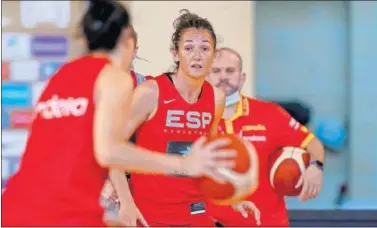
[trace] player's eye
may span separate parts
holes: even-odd
[[[210,48],[205,46],[206,47],[202,47],[202,50],[206,52],[207,52],[211,49]]]
[[[225,71],[227,71],[227,73],[233,73],[235,70],[231,68],[229,68]]]
[[[216,69],[212,69],[212,73],[219,73],[220,71],[220,69],[214,68]]]
[[[193,50],[193,48],[189,46],[188,47],[184,47],[184,50],[188,52]]]

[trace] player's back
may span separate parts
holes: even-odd
[[[84,220],[86,215],[96,215],[101,219],[103,211],[99,205],[99,196],[107,174],[107,169],[101,168],[95,160],[93,146],[94,90],[96,80],[103,67],[108,63],[108,59],[91,56],[84,56],[62,66],[56,74],[50,79],[35,108],[34,118],[29,137],[21,163],[19,171],[9,180],[7,187],[3,194],[3,219],[11,225],[14,219],[21,215],[18,219],[16,225],[70,225],[69,220],[75,216],[82,216]],[[71,221],[77,225],[92,225],[79,221]]]

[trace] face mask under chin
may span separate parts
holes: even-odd
[[[237,91],[236,92],[226,97],[226,99],[225,106],[229,106],[235,104],[239,101],[240,101],[241,97],[240,93],[241,92]]]

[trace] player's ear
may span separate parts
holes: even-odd
[[[138,57],[137,56],[138,48],[140,47],[136,46],[135,49],[133,57],[134,58]]]
[[[122,34],[121,35],[124,42],[127,46],[128,47],[132,47],[133,50],[136,45],[135,40],[132,35],[133,31],[132,27],[128,27],[122,30]]]
[[[243,72],[241,73],[240,88],[241,90],[246,80],[246,74],[247,73]]]
[[[170,50],[171,53],[175,62],[179,62],[178,51],[178,50],[173,47],[171,47]]]

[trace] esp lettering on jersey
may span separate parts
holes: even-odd
[[[190,129],[204,129],[211,123],[212,117],[211,113],[207,112],[190,111],[178,110],[169,110],[171,109],[167,110],[166,127],[177,128],[184,128],[186,127]]]

